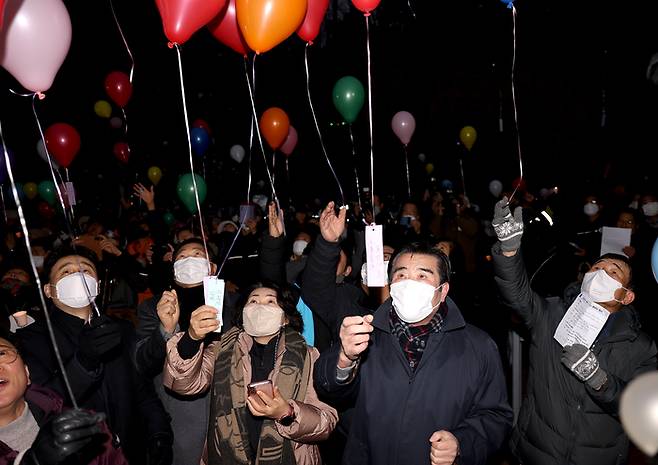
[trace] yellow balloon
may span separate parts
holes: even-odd
[[[477,138],[477,131],[471,126],[466,126],[460,130],[460,139],[463,145],[470,151],[475,142]]]
[[[33,199],[37,196],[38,192],[38,187],[36,183],[32,182],[27,182],[29,183],[25,183],[23,187],[23,191],[28,199]]]
[[[157,186],[160,181],[162,176],[162,172],[160,168],[156,166],[151,166],[148,170],[147,174],[149,179],[153,184],[153,185]]]
[[[112,108],[109,102],[104,100],[100,100],[95,103],[94,108],[95,113],[100,117],[105,118],[110,118],[112,112]]]
[[[432,163],[428,163],[425,167],[427,174],[431,174],[434,170],[434,165]]]
[[[236,14],[239,27],[249,47],[258,54],[266,52],[285,40],[295,32],[306,18],[307,0],[236,0]]]

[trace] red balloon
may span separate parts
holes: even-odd
[[[129,160],[130,156],[130,149],[127,143],[123,142],[116,142],[113,148],[113,152],[116,158],[122,163],[127,164]]]
[[[367,15],[378,6],[381,0],[352,0],[353,5],[358,9]]]
[[[47,202],[43,201],[38,204],[37,208],[41,216],[46,218],[47,219],[52,219],[55,215],[55,211]]]
[[[45,135],[46,144],[48,151],[55,159],[61,167],[67,168],[76,156],[80,148],[81,142],[79,133],[74,127],[66,123],[55,123],[46,130]]]
[[[228,0],[227,6],[212,22],[208,24],[208,28],[216,39],[220,42],[229,47],[238,53],[246,55],[250,49],[241,33],[237,20],[236,13],[235,0]]]
[[[213,133],[212,132],[208,124],[204,119],[198,118],[193,121],[191,127],[194,128],[203,128],[209,135]]]
[[[132,85],[128,75],[119,71],[116,71],[109,73],[105,80],[105,89],[108,95],[113,101],[117,105],[122,108],[126,106],[130,99],[132,94]]]
[[[2,29],[4,13],[4,0],[0,0],[0,30]]]
[[[188,40],[192,34],[207,24],[220,13],[225,4],[226,0],[156,0],[156,4],[159,10],[162,20],[165,34],[170,41],[178,44],[182,44]]]
[[[297,31],[299,37],[306,42],[312,43],[318,34],[329,4],[329,0],[308,0],[306,15],[304,21]]]
[[[525,192],[527,188],[526,183],[524,179],[520,177],[518,177],[513,180],[512,184],[512,188],[514,189],[518,189],[518,191],[523,192]]]

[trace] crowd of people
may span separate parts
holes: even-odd
[[[119,217],[110,218],[79,210],[72,227],[64,227],[63,216],[28,215],[32,261],[16,213],[8,208],[0,251],[0,464],[147,464],[151,465],[234,464],[501,464],[619,464],[628,461],[629,442],[619,421],[619,398],[625,386],[639,374],[656,369],[657,326],[652,306],[658,287],[651,270],[650,251],[658,236],[658,197],[652,191],[632,192],[620,185],[566,199],[555,189],[533,192],[522,185],[483,199],[470,199],[449,187],[429,187],[417,198],[400,200],[377,195],[344,206],[316,201],[284,208],[259,196],[252,204],[203,215],[203,230],[197,215],[166,224],[153,186],[135,184],[133,204],[126,201]],[[582,295],[591,306],[606,312],[607,320],[591,345],[556,341],[556,328]],[[517,419],[507,399],[511,387],[507,340],[509,331],[518,331],[527,341],[524,400]],[[383,257],[388,285],[376,287],[368,278],[366,227],[373,223],[383,225]],[[601,253],[603,226],[631,229],[630,243],[615,253]],[[209,276],[219,277],[223,294],[209,306]]]

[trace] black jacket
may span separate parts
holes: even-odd
[[[146,442],[157,433],[171,434],[169,418],[155,392],[151,383],[138,374],[133,361],[135,342],[135,330],[127,321],[117,320],[122,332],[121,352],[109,362],[102,364],[98,370],[90,373],[80,364],[76,356],[79,335],[85,322],[51,306],[50,313],[56,340],[75,396],[79,407],[106,413],[108,425],[118,439],[131,463],[143,454]],[[33,382],[51,389],[63,397],[67,406],[71,405],[54,353],[45,321],[41,320],[18,331],[21,354],[30,371],[30,377]]]
[[[518,253],[512,257],[502,256],[498,244],[492,249],[497,283],[504,302],[520,315],[531,334],[527,393],[511,441],[512,450],[522,463],[537,465],[548,464],[613,465],[627,462],[628,440],[619,421],[618,410],[621,392],[629,381],[641,373],[656,369],[656,347],[652,340],[641,331],[636,312],[630,307],[623,307],[615,317],[607,334],[595,342],[592,349],[609,379],[601,390],[596,391],[577,379],[561,362],[562,346],[552,337],[569,305],[558,298],[543,298],[531,290],[522,256]]]
[[[316,363],[314,371],[315,388],[320,396],[331,401],[342,401],[350,397],[356,397],[356,408],[343,458],[344,465],[428,465],[430,461],[430,437],[435,431],[448,430],[458,438],[461,452],[459,463],[465,465],[486,463],[487,457],[501,446],[511,427],[513,415],[507,401],[506,387],[499,354],[493,341],[482,331],[465,323],[456,305],[450,299],[442,330],[429,336],[426,349],[416,370],[412,372],[398,340],[390,331],[390,313],[392,306],[389,298],[376,312],[373,324],[375,328],[369,347],[363,356],[354,380],[348,384],[339,384],[335,378],[340,345],[336,344],[322,354]]]

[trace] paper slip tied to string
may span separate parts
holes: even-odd
[[[219,325],[215,332],[221,332],[223,324],[222,318],[225,287],[225,281],[214,276],[206,276],[203,281],[204,291],[205,305],[207,305],[217,309],[217,318]]]
[[[602,238],[600,255],[603,255],[607,253],[614,253],[624,255],[626,255],[623,250],[625,247],[630,246],[631,240],[631,234],[632,230],[628,228],[606,227],[602,227]]]
[[[370,287],[383,287],[387,285],[387,270],[384,262],[382,225],[367,225],[365,238],[366,240],[366,254],[367,276],[367,285]]]
[[[567,311],[558,326],[553,337],[563,346],[571,345],[578,343],[590,348],[598,336],[606,322],[610,314],[607,310],[595,303],[590,301],[585,295],[581,293]]]

